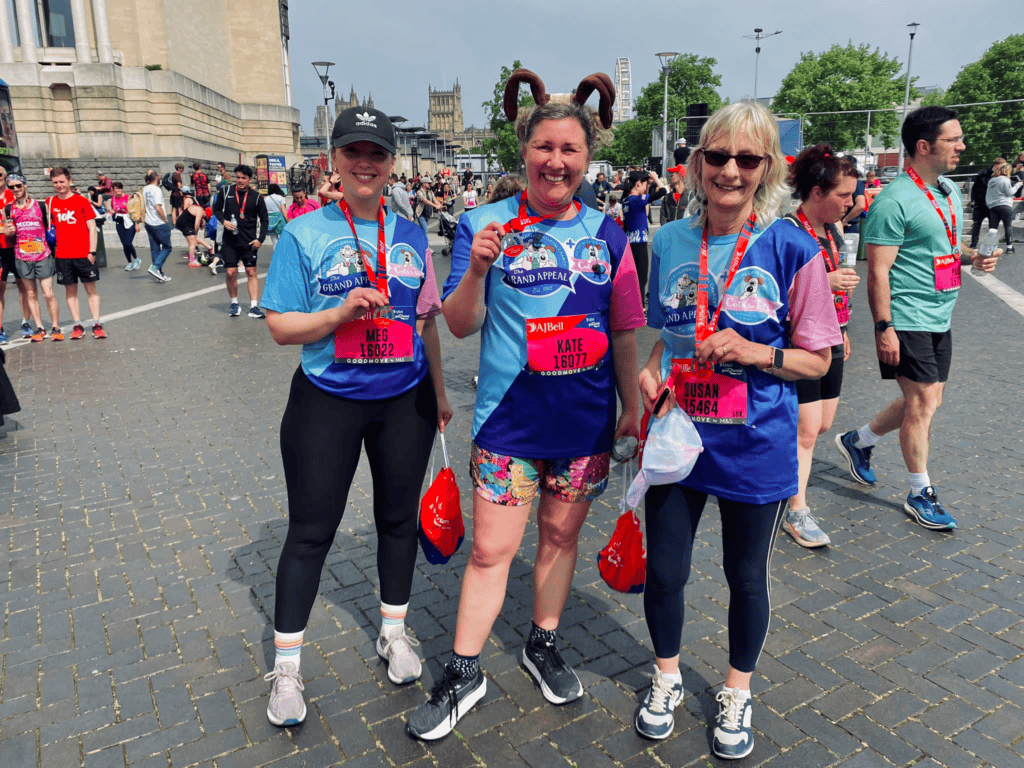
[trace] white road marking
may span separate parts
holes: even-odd
[[[1009,307],[1022,316],[1024,316],[1024,295],[1009,286],[997,278],[992,273],[988,273],[981,275],[975,275],[969,269],[965,272],[983,286],[1006,303]]]
[[[222,282],[217,285],[180,295],[121,311],[103,315],[101,320],[104,327],[110,322],[157,309],[177,303],[219,291],[227,290]],[[31,343],[29,339],[16,339],[5,345],[5,349],[15,348]],[[263,281],[266,277],[267,273],[258,274],[258,278]],[[244,282],[244,274],[240,279],[240,283]],[[50,342],[49,334],[45,342]]]

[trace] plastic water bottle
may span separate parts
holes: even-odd
[[[998,230],[991,227],[981,239],[979,243],[978,250],[979,254],[986,257],[991,256],[998,246]],[[978,270],[972,263],[971,273],[976,276],[985,274],[984,270]]]
[[[230,222],[233,226],[233,227],[237,228],[238,223],[235,215],[232,215]]]
[[[611,453],[611,457],[616,461],[623,462],[633,457],[636,453],[638,445],[637,439],[631,436],[623,436],[614,443]]]

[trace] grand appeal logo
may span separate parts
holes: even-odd
[[[659,302],[665,316],[665,328],[677,336],[692,337],[695,332],[695,326],[699,264],[689,263],[681,266],[670,272],[662,287]],[[710,280],[708,287],[709,305],[713,307],[717,305],[720,289],[716,280]]]
[[[357,243],[350,235],[330,242],[325,249],[316,267],[317,280],[319,285],[318,292],[324,296],[343,296],[356,287],[370,287],[363,263],[362,253],[375,253],[368,243],[361,241]]]
[[[768,320],[779,322],[778,311],[782,306],[779,285],[770,273],[760,267],[746,267],[737,272],[728,292],[723,299],[722,311],[736,322],[745,325],[757,325]]]
[[[549,296],[564,287],[572,291],[573,273],[569,268],[569,260],[561,243],[546,233],[538,232],[515,233],[503,241],[504,248],[501,259],[501,265],[505,273],[502,279],[506,284],[525,294],[535,296]]]

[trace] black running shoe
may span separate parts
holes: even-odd
[[[443,677],[434,685],[429,699],[412,713],[407,721],[407,731],[411,736],[424,740],[437,740],[451,732],[460,718],[486,694],[486,681],[479,667],[474,677],[464,677],[449,665],[445,665]]]
[[[539,684],[544,697],[551,703],[560,705],[581,697],[583,693],[583,687],[575,673],[565,662],[553,643],[536,643],[528,641],[523,650],[522,657],[523,664]]]

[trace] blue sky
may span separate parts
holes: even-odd
[[[670,50],[717,58],[723,96],[735,100],[754,95],[755,40],[744,39],[758,27],[783,34],[763,40],[758,70],[758,96],[772,95],[804,51],[823,51],[837,43],[867,43],[906,63],[909,40],[908,22],[920,22],[914,42],[911,70],[919,85],[948,87],[962,67],[978,59],[991,44],[1022,28],[1024,0],[817,0],[735,0],[719,4],[687,2],[600,0],[569,4],[521,0],[515,4],[457,0],[437,4],[435,11],[429,3],[327,3],[311,0],[290,0],[291,58],[294,105],[301,110],[303,129],[311,134],[315,104],[322,103],[321,86],[310,62],[318,60],[335,61],[329,75],[346,99],[353,84],[361,100],[371,91],[377,107],[392,115],[401,114],[417,126],[426,123],[428,86],[449,88],[457,78],[462,88],[465,123],[482,126],[485,116],[480,104],[491,95],[501,67],[517,58],[544,78],[550,92],[568,92],[582,77],[598,70],[613,74],[616,57],[630,58],[634,96],[659,74],[657,51]]]

